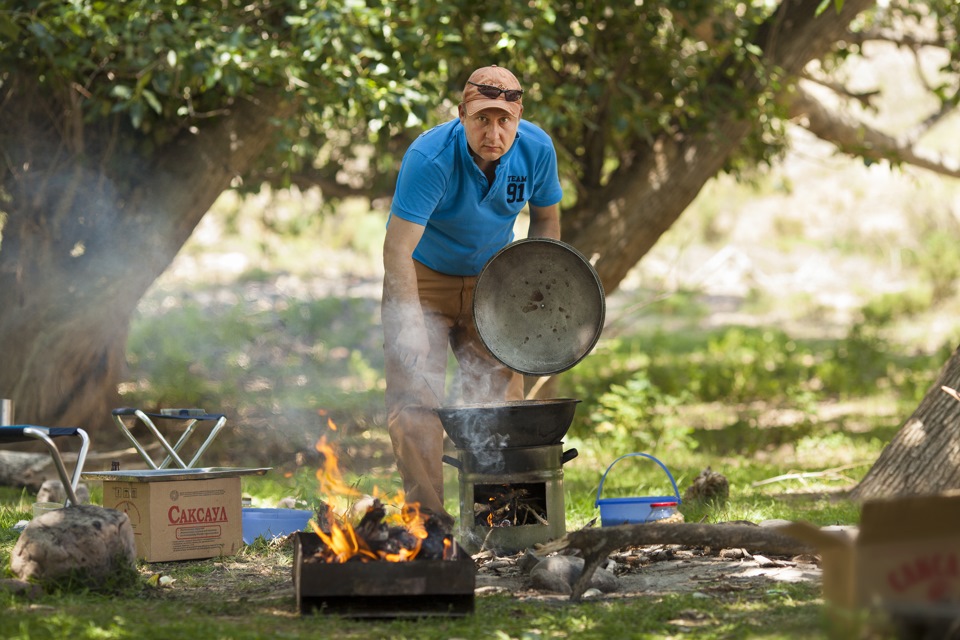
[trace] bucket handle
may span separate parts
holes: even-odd
[[[625,458],[639,456],[645,457],[657,463],[666,474],[672,485],[677,499],[678,505],[681,501],[680,494],[675,481],[672,475],[665,465],[658,459],[651,455],[643,453],[630,453],[621,456],[612,462],[608,467],[604,473],[598,488],[596,501],[594,506],[599,506],[599,503],[602,490],[607,475],[616,463]]]

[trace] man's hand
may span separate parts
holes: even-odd
[[[392,218],[388,227],[384,245],[384,262],[383,323],[394,328],[395,343],[385,345],[411,373],[421,370],[429,353],[429,340],[419,299],[418,287],[412,254],[423,234],[423,227],[399,218]]]
[[[395,348],[402,364],[412,373],[419,373],[425,364],[430,348],[427,333],[422,320],[418,322],[412,320],[400,331]]]

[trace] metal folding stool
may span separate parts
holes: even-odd
[[[201,409],[163,409],[158,413],[150,413],[134,408],[119,408],[112,411],[113,418],[118,427],[149,466],[153,470],[165,469],[173,463],[180,469],[191,469],[196,465],[202,455],[214,440],[225,425],[227,416],[220,414],[209,414]],[[142,423],[163,449],[166,454],[164,460],[157,464],[131,431],[137,420]],[[185,462],[180,453],[183,446],[190,438],[201,422],[214,421],[212,429],[189,462]],[[185,422],[184,432],[175,443],[171,445],[154,423],[154,419],[164,419]],[[130,426],[125,422],[125,418],[131,421]]]
[[[76,492],[89,447],[90,441],[88,435],[83,429],[68,427],[44,427],[32,425],[11,425],[9,426],[0,426],[0,443],[25,442],[35,440],[42,442],[46,447],[51,455],[67,496],[64,506],[80,504]],[[75,436],[81,439],[80,449],[72,476],[68,473],[59,450],[53,439],[65,436]]]

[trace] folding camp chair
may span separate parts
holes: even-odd
[[[80,504],[76,492],[89,447],[89,437],[83,429],[77,428],[55,427],[43,427],[31,425],[12,425],[10,426],[0,426],[0,444],[38,440],[45,445],[52,457],[58,474],[61,480],[67,497],[64,506]],[[81,439],[80,449],[72,476],[68,473],[59,450],[53,439],[64,436],[75,436]]]
[[[172,462],[182,469],[191,469],[196,465],[201,456],[214,440],[225,425],[227,416],[220,414],[209,414],[201,409],[163,409],[158,413],[149,413],[133,408],[119,408],[112,411],[113,418],[118,427],[131,443],[152,470],[166,469]],[[166,455],[165,459],[157,464],[131,431],[138,421],[143,424],[149,432],[159,443]],[[212,429],[189,462],[185,462],[180,453],[181,449],[190,438],[200,422],[214,421]],[[172,446],[154,423],[154,419],[165,419],[185,422],[184,432]],[[128,426],[125,418],[131,422]]]

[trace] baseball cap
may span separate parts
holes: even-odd
[[[483,109],[494,108],[508,112],[515,117],[520,118],[522,111],[522,98],[509,103],[503,93],[495,98],[484,96],[476,85],[486,85],[505,90],[512,90],[521,89],[520,83],[510,70],[494,65],[476,69],[469,78],[463,92],[462,102],[469,117]]]

